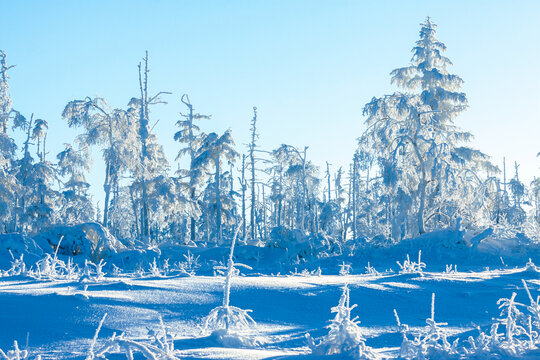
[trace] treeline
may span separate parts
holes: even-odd
[[[540,220],[539,211],[540,182],[536,180],[527,187],[520,181],[517,163],[510,180],[481,152],[465,145],[473,136],[454,125],[455,118],[468,107],[466,95],[460,91],[463,79],[447,71],[452,62],[443,55],[447,47],[436,38],[436,25],[428,18],[422,25],[410,65],[391,72],[391,81],[403,91],[372,99],[364,108],[366,130],[360,137],[349,168],[318,167],[309,158],[309,149],[284,144],[275,149],[261,149],[258,144],[257,109],[253,108],[250,143],[243,151],[236,147],[230,130],[223,133],[203,131],[212,124],[203,122],[211,117],[200,112],[185,93],[180,99],[186,109],[176,124],[174,138],[180,146],[172,167],[152,131],[150,116],[152,106],[163,103],[163,93],[149,94],[148,53],[139,66],[139,91],[123,109],[111,108],[105,99],[90,97],[69,102],[61,114],[69,126],[81,130],[76,139],[53,159],[46,158],[48,121],[23,114],[13,108],[8,85],[8,67],[4,51],[0,56],[0,232],[39,232],[52,225],[97,221],[125,243],[155,244],[165,242],[202,245],[220,243],[240,226],[240,239],[262,245],[278,239],[318,238],[329,244],[356,243],[360,241],[395,242],[430,231],[446,228],[480,229],[498,225],[525,232],[532,237],[538,237]],[[90,152],[95,147],[100,148],[105,166],[103,183],[104,203],[101,210],[96,208],[88,193],[89,187],[86,177],[90,169]],[[25,141],[17,146],[11,135],[12,131],[24,133]],[[185,168],[177,165],[184,158]]]

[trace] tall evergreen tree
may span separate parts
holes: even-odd
[[[221,244],[222,234],[222,198],[221,194],[222,190],[222,163],[224,159],[230,162],[234,162],[238,154],[234,149],[234,143],[231,132],[229,129],[221,136],[215,133],[211,133],[207,135],[202,143],[197,156],[194,161],[194,166],[208,168],[213,166],[214,172],[215,200],[215,213],[216,217],[215,224],[215,237],[217,242]]]
[[[456,195],[455,188],[469,185],[470,175],[475,169],[491,171],[497,170],[489,162],[487,156],[480,152],[460,145],[472,138],[471,134],[461,130],[453,124],[454,118],[466,108],[466,95],[458,91],[463,82],[458,76],[447,73],[447,68],[452,62],[441,54],[447,49],[435,36],[435,26],[429,18],[421,25],[420,38],[413,50],[414,54],[410,66],[394,70],[391,74],[394,83],[409,90],[417,90],[421,93],[397,93],[374,99],[364,107],[364,113],[367,117],[367,130],[360,139],[361,150],[376,160],[382,176],[382,182],[388,190],[389,199],[387,215],[391,226],[390,235],[397,240],[408,234],[412,235],[425,232],[425,221],[449,225],[458,220],[465,205]]]
[[[184,119],[179,120],[176,124],[181,129],[173,135],[175,140],[186,145],[179,151],[176,160],[180,160],[183,156],[188,155],[189,169],[179,169],[178,174],[188,177],[189,190],[189,200],[190,230],[190,237],[191,241],[196,241],[196,221],[200,214],[200,208],[197,200],[198,194],[197,195],[198,188],[201,184],[204,177],[204,173],[201,168],[195,167],[194,161],[205,135],[194,121],[198,121],[204,119],[210,119],[210,115],[203,115],[195,112],[188,95],[184,94],[180,100],[188,109],[188,114],[180,114]]]

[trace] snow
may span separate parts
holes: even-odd
[[[395,308],[402,324],[407,324],[410,341],[422,334],[426,319],[431,317],[431,294],[436,294],[436,322],[448,323],[437,330],[447,338],[450,344],[459,338],[459,349],[465,348],[468,336],[478,337],[477,325],[488,335],[493,321],[500,313],[497,302],[501,298],[510,298],[515,291],[518,303],[530,304],[530,299],[523,285],[524,279],[533,298],[540,293],[539,273],[524,259],[520,267],[510,267],[499,263],[496,268],[478,270],[477,264],[460,265],[457,272],[447,273],[442,263],[433,263],[422,254],[426,267],[422,273],[399,273],[399,266],[389,257],[384,265],[381,259],[373,259],[380,267],[395,270],[373,274],[363,273],[367,262],[352,258],[352,273],[338,276],[339,268],[323,268],[321,275],[302,274],[266,275],[254,273],[231,278],[230,302],[240,309],[252,309],[250,315],[254,321],[243,335],[243,343],[237,338],[222,339],[218,332],[208,336],[204,331],[204,319],[212,309],[222,305],[224,278],[204,275],[151,277],[128,273],[113,276],[108,270],[103,278],[83,282],[73,279],[58,280],[38,279],[20,275],[0,277],[0,319],[0,349],[11,349],[14,339],[32,355],[41,354],[43,358],[84,358],[88,355],[92,338],[104,313],[108,314],[99,333],[95,349],[101,349],[114,333],[153,349],[149,330],[158,332],[161,316],[167,332],[172,336],[177,358],[235,359],[292,358],[311,354],[306,337],[307,332],[316,339],[328,333],[325,329],[332,315],[330,311],[339,301],[344,285],[349,289],[350,303],[358,305],[353,312],[360,322],[357,330],[369,348],[379,357],[396,357],[401,347],[402,339],[395,322]]]

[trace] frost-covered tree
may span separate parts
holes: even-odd
[[[256,160],[255,153],[257,146],[256,142],[259,136],[257,133],[256,124],[257,126],[257,108],[253,107],[254,114],[251,123],[251,140],[248,147],[250,163],[251,179],[250,178],[251,195],[250,218],[250,235],[252,240],[256,240],[256,173]]]
[[[81,147],[90,147],[96,145],[102,149],[103,157],[105,164],[105,177],[103,185],[105,193],[102,224],[107,227],[110,225],[109,213],[111,209],[111,193],[115,193],[119,186],[121,175],[134,166],[134,159],[138,156],[137,149],[136,117],[122,109],[111,109],[106,100],[101,98],[87,98],[83,100],[73,100],[66,105],[62,115],[71,127],[83,128],[84,132],[78,136],[77,141]]]
[[[13,126],[14,129],[20,129],[26,133],[26,138],[23,145],[22,152],[22,157],[15,162],[13,170],[19,185],[19,189],[16,201],[17,205],[14,230],[19,231],[25,231],[38,230],[32,227],[36,213],[42,213],[41,217],[49,218],[53,209],[52,207],[41,207],[41,211],[37,211],[38,204],[45,202],[44,198],[47,193],[53,198],[57,198],[54,191],[51,189],[52,181],[56,179],[56,173],[52,164],[46,161],[45,154],[45,145],[46,132],[48,125],[46,121],[41,119],[34,120],[34,115],[32,114],[28,122],[23,116],[16,117]],[[33,141],[37,141],[37,149],[36,154],[39,161],[35,162],[30,150]],[[40,144],[43,140],[43,146],[40,150]],[[47,213],[46,217],[43,212]]]
[[[9,122],[14,117],[22,121],[23,117],[12,108],[12,99],[9,91],[8,76],[8,70],[15,66],[7,66],[6,53],[0,49],[0,221],[2,224],[0,231],[6,232],[15,231],[16,221],[16,195],[19,190],[19,185],[12,169],[15,158],[16,144],[8,134]]]
[[[208,170],[213,168],[214,172],[214,181],[213,185],[215,189],[214,195],[215,213],[215,238],[218,243],[221,243],[222,231],[222,193],[222,175],[223,159],[233,163],[238,155],[234,148],[234,143],[231,131],[227,130],[223,135],[219,135],[213,132],[207,135],[202,142],[196,158],[192,164],[196,167],[203,167]]]
[[[414,91],[419,93],[421,104],[426,105],[432,112],[429,121],[434,124],[451,124],[457,115],[467,108],[466,94],[460,91],[463,81],[459,76],[449,73],[447,68],[453,63],[443,55],[446,50],[446,46],[436,38],[436,26],[429,17],[421,24],[420,37],[412,51],[413,55],[410,66],[396,69],[391,72],[392,82],[402,88]]]
[[[318,189],[320,182],[318,175],[318,169],[311,161],[307,160],[307,147],[302,151],[290,145],[284,144],[271,152],[272,164],[269,171],[271,177],[269,182],[271,191],[270,198],[274,205],[274,215],[272,217],[276,226],[282,226],[293,229],[297,229],[314,233],[318,231],[317,227],[319,214],[318,193]]]
[[[461,145],[472,138],[471,134],[460,129],[453,122],[456,116],[466,108],[466,95],[459,91],[463,82],[457,75],[450,74],[446,68],[452,63],[443,54],[447,47],[435,38],[435,26],[429,18],[421,26],[420,39],[413,50],[414,54],[410,66],[394,70],[391,74],[392,82],[413,93],[396,93],[373,99],[365,106],[364,113],[367,117],[367,130],[359,140],[361,152],[369,154],[379,168],[382,183],[388,195],[386,215],[388,219],[389,235],[396,240],[408,235],[425,233],[427,223],[433,228],[440,226],[450,226],[459,222],[467,205],[455,190],[464,186],[469,188],[476,185],[470,181],[478,178],[478,171],[496,171],[495,167],[490,164],[487,156],[481,152]]]
[[[188,109],[188,114],[180,114],[184,118],[180,120],[175,124],[181,128],[174,136],[174,140],[186,145],[179,151],[176,160],[180,160],[184,156],[188,156],[189,169],[180,169],[176,172],[180,175],[188,177],[189,190],[189,204],[190,226],[190,237],[191,241],[196,241],[196,222],[200,214],[200,208],[197,200],[199,188],[204,179],[204,174],[203,169],[196,167],[194,161],[205,135],[194,121],[198,121],[204,119],[210,119],[210,115],[203,115],[195,112],[188,95],[184,94],[180,100]]]
[[[148,53],[147,51],[143,62],[138,64],[139,74],[139,82],[140,98],[133,98],[130,102],[131,111],[135,110],[138,114],[137,130],[140,148],[139,155],[139,163],[136,170],[136,177],[141,189],[140,196],[140,235],[144,241],[149,241],[150,233],[150,219],[149,206],[148,181],[152,180],[161,174],[165,173],[168,168],[168,163],[164,155],[162,147],[155,141],[155,136],[151,133],[149,111],[150,105],[165,103],[160,97],[167,92],[160,92],[153,96],[149,95],[148,88]]]
[[[88,192],[90,186],[86,180],[85,173],[90,170],[90,157],[88,148],[84,148],[77,150],[73,148],[71,144],[65,144],[65,149],[57,155],[59,174],[65,178],[63,185],[63,205],[61,211],[61,219],[63,223],[72,224],[81,223],[91,221],[94,217],[94,208]]]

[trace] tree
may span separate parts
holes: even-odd
[[[15,176],[12,170],[15,159],[16,144],[8,135],[9,120],[14,117],[21,122],[26,119],[12,108],[12,102],[9,90],[8,77],[7,72],[15,66],[7,66],[5,51],[0,51],[0,219],[4,232],[15,231],[14,226],[16,226],[16,195],[19,190],[19,185]]]
[[[17,203],[16,214],[14,221],[14,231],[21,231],[37,230],[36,228],[32,229],[32,224],[35,220],[33,215],[40,214],[41,217],[49,219],[52,214],[52,207],[41,206],[41,211],[38,211],[38,204],[45,204],[45,197],[48,193],[51,199],[57,197],[55,192],[51,188],[52,181],[56,179],[56,172],[52,164],[46,161],[45,143],[46,133],[48,126],[47,122],[42,119],[36,119],[35,122],[33,113],[28,121],[22,116],[15,117],[13,127],[15,129],[20,129],[26,133],[26,139],[23,146],[22,157],[14,162],[13,172],[14,172],[19,185],[16,202]],[[36,164],[30,152],[30,146],[33,140],[37,140],[37,149],[36,153],[38,160]],[[40,144],[43,139],[43,146],[40,150]]]
[[[213,132],[209,134],[204,138],[196,158],[192,164],[196,167],[203,167],[207,169],[213,166],[214,172],[215,202],[216,215],[215,226],[215,237],[218,243],[221,243],[222,234],[222,230],[221,226],[222,222],[222,199],[221,192],[222,188],[221,184],[222,176],[221,172],[222,164],[222,157],[230,162],[234,162],[238,154],[233,148],[234,144],[231,131],[229,130],[220,136]]]
[[[421,24],[420,37],[412,51],[413,55],[410,66],[396,69],[391,72],[391,82],[402,88],[414,91],[419,91],[420,103],[426,106],[429,110],[434,111],[430,116],[430,121],[435,125],[440,123],[442,125],[451,124],[456,116],[467,108],[467,101],[465,93],[459,91],[463,85],[463,81],[459,76],[449,73],[447,69],[453,63],[442,54],[446,51],[446,46],[436,38],[436,26],[429,17]]]
[[[251,169],[251,202],[250,221],[251,239],[254,240],[256,239],[256,222],[255,218],[256,210],[256,191],[255,193],[256,177],[255,175],[256,171],[256,164],[255,151],[257,146],[255,141],[258,139],[258,135],[256,131],[257,113],[257,108],[253,106],[253,111],[254,113],[251,124],[251,141],[249,145],[250,171]]]
[[[360,150],[376,160],[389,198],[387,215],[391,222],[391,237],[398,240],[407,234],[423,234],[426,221],[432,222],[434,227],[441,222],[447,226],[460,217],[461,210],[466,206],[454,195],[460,186],[469,186],[470,174],[481,170],[496,171],[482,152],[460,145],[472,138],[471,134],[461,130],[453,124],[453,119],[466,108],[466,95],[458,91],[463,81],[457,76],[448,73],[447,67],[452,62],[442,55],[446,47],[435,38],[435,26],[429,18],[421,26],[420,39],[413,50],[414,55],[410,66],[394,70],[391,74],[393,83],[410,90],[420,90],[420,94],[410,93],[396,93],[379,98],[373,98],[364,108],[364,113],[367,117],[367,130],[359,140]]]
[[[200,147],[205,135],[194,122],[194,120],[210,119],[210,115],[203,115],[198,113],[194,113],[193,105],[191,103],[188,95],[184,94],[180,100],[188,109],[188,114],[180,114],[184,118],[175,124],[181,128],[175,134],[173,139],[187,145],[179,151],[176,160],[180,160],[182,156],[189,155],[189,170],[180,169],[176,172],[181,175],[189,177],[190,231],[190,237],[191,241],[196,241],[196,221],[200,214],[200,211],[197,200],[197,190],[204,178],[202,169],[194,166],[194,162],[196,154]]]
[[[140,146],[138,174],[138,178],[141,185],[141,217],[140,221],[141,225],[140,229],[143,240],[148,242],[150,234],[149,221],[149,211],[147,182],[156,177],[159,173],[164,171],[168,164],[163,154],[162,148],[153,142],[154,138],[149,125],[149,105],[166,103],[161,99],[161,95],[170,93],[164,92],[160,92],[151,97],[148,92],[148,50],[146,53],[143,63],[139,63],[138,67],[139,73],[139,79],[140,99],[132,99],[130,104],[133,108],[137,108],[139,114],[138,131]]]
[[[104,98],[91,98],[87,97],[83,100],[74,100],[68,103],[64,109],[62,116],[68,123],[69,127],[82,127],[86,131],[77,137],[77,141],[82,148],[97,145],[101,147],[105,164],[105,177],[103,187],[105,194],[102,223],[104,227],[109,227],[109,219],[111,196],[111,191],[119,188],[119,180],[122,174],[129,169],[134,167],[133,160],[137,155],[137,136],[135,124],[136,120],[135,116],[122,109],[112,109]]]
[[[76,150],[69,144],[65,144],[65,149],[57,155],[58,163],[58,168],[60,175],[67,178],[63,185],[63,193],[64,204],[62,208],[62,219],[63,223],[73,224],[87,222],[94,218],[94,210],[92,202],[87,192],[90,186],[87,182],[84,173],[90,170],[89,162],[90,158],[88,148]]]

